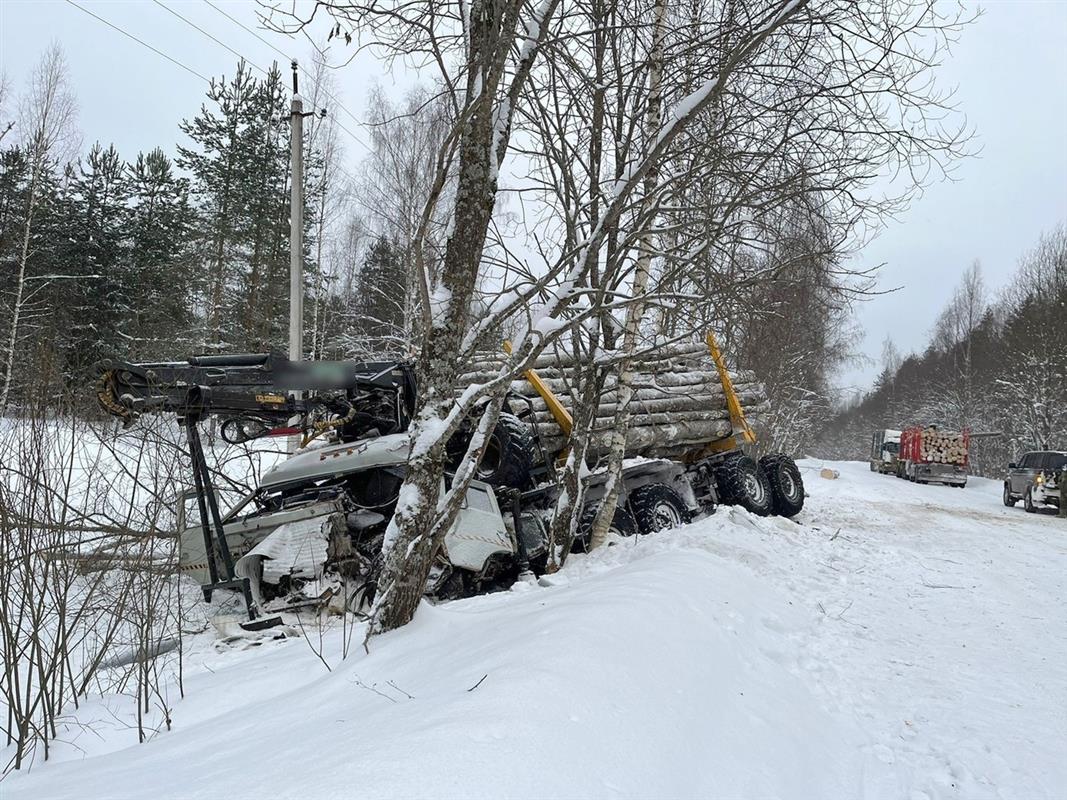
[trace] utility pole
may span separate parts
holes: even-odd
[[[290,306],[289,329],[289,359],[294,362],[302,360],[303,352],[303,241],[303,104],[298,92],[298,68],[297,59],[291,61],[293,94],[291,104],[291,189],[290,212]],[[289,439],[289,451],[294,452],[299,448],[301,436],[295,435]],[[296,399],[300,399],[301,393],[295,392]]]
[[[295,58],[292,62],[293,97],[291,103],[291,193],[290,216],[290,289],[289,358],[293,361],[301,361],[303,353],[303,145],[303,104],[298,92],[298,66]]]

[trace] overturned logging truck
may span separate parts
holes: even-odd
[[[185,428],[200,520],[186,528],[182,503],[179,511],[180,568],[200,581],[208,600],[216,588],[242,591],[250,618],[311,603],[338,602],[355,611],[372,597],[381,567],[383,539],[403,482],[410,444],[407,432],[417,388],[411,366],[402,362],[291,362],[275,353],[194,357],[183,363],[103,363],[97,397],[105,410],[131,424],[142,413],[175,413]],[[635,409],[627,436],[622,488],[610,531],[625,536],[670,528],[713,511],[717,504],[737,504],[756,514],[792,516],[801,510],[805,499],[802,477],[793,459],[783,454],[767,454],[757,461],[744,453],[741,446],[757,442],[748,418],[766,408],[766,396],[751,374],[730,374],[712,335],[704,342],[663,347],[642,364],[635,380]],[[554,465],[568,446],[572,423],[568,390],[579,365],[573,359],[544,357],[511,387],[462,508],[437,557],[425,593],[445,600],[509,585],[521,574],[544,571],[549,561],[551,515],[561,492]],[[217,416],[221,438],[234,444],[269,435],[303,435],[302,448],[263,476],[258,487],[225,513],[219,509],[198,426],[208,416]],[[606,476],[593,464],[587,478],[583,510],[574,548],[587,548],[592,524],[605,492]],[[610,381],[605,387],[591,435],[591,459],[604,452],[615,412],[615,391]],[[461,382],[475,383],[496,371],[503,356],[487,356]],[[462,429],[448,448],[458,459],[465,453],[471,431]]]

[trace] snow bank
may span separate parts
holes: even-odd
[[[56,761],[3,781],[4,798],[484,797],[1055,798],[1067,783],[1067,683],[1064,679],[1067,580],[1062,521],[1000,506],[997,483],[977,479],[964,490],[910,483],[869,473],[865,464],[833,464],[841,478],[822,481],[809,461],[803,465],[811,497],[798,523],[728,509],[677,531],[626,541],[571,562],[565,571],[540,585],[519,584],[513,591],[422,609],[414,623],[341,660],[342,632],[334,628],[322,641],[329,674],[307,644],[320,641],[315,630],[303,638],[225,644],[202,635],[187,663],[187,697],[174,708],[174,730],[138,747],[120,717],[79,735],[77,746],[58,747]],[[82,720],[110,718],[97,703],[83,710]]]

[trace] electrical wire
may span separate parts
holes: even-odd
[[[292,58],[285,53],[210,0],[202,1],[278,54],[284,58]],[[342,111],[358,125],[366,127],[366,123],[361,120],[345,107],[336,97],[327,90],[322,90],[330,102]],[[373,148],[345,126],[334,115],[334,121],[342,131],[349,135],[352,139],[369,150]],[[297,67],[307,80],[313,81],[312,76],[302,67]],[[319,54],[323,55],[320,49]]]
[[[211,80],[185,64],[161,51],[120,27],[84,7],[73,0],[64,0],[69,4],[101,22],[116,31],[146,48],[210,85]]]
[[[270,75],[267,71],[226,44],[159,0],[152,0],[155,4],[202,34],[238,58],[244,61],[265,75]]]
[[[212,83],[210,79],[184,63],[149,44],[120,26],[93,12],[73,0],[64,1],[180,68],[203,81],[211,87]],[[154,0],[155,3],[201,33],[226,50],[266,75],[267,71],[258,65],[167,6],[159,0]],[[337,120],[335,115],[332,122],[359,144],[368,150],[373,149]],[[351,181],[355,182],[353,176],[341,166],[337,165],[340,172]],[[261,40],[277,52],[282,52],[257,36]],[[216,8],[228,18],[233,18]]]

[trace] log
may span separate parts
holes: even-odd
[[[680,342],[658,347],[653,351],[636,360],[639,369],[643,371],[653,364],[660,363],[673,364],[688,361],[711,361],[705,342]],[[577,358],[573,354],[561,348],[544,352],[535,361],[532,367],[538,370],[566,368],[587,365],[589,356],[583,355]],[[501,352],[492,351],[479,354],[474,360],[478,366],[485,365],[498,367],[507,363],[507,356]]]
[[[682,411],[717,410],[726,408],[725,396],[721,393],[717,394],[667,395],[639,390],[633,400],[632,413]],[[617,407],[617,395],[612,391],[601,398],[599,414],[614,414]],[[739,393],[739,399],[743,407],[755,407],[763,401],[763,395],[751,389],[743,393]],[[536,414],[547,410],[547,403],[539,397],[529,398],[530,407]],[[572,406],[571,397],[560,396],[560,401],[570,411]]]
[[[716,367],[703,343],[681,343],[662,348],[635,364],[630,425],[626,433],[626,456],[681,456],[733,432],[725,397]],[[581,365],[570,354],[543,354],[536,362],[535,368],[546,385],[572,414],[577,376]],[[557,453],[567,445],[567,441],[544,401],[524,378],[510,382],[510,391],[526,399],[542,445],[547,453]],[[609,374],[599,401],[591,435],[590,448],[593,457],[603,455],[609,446],[618,410],[617,377]],[[739,400],[750,421],[767,409],[766,394],[751,372],[739,371],[730,375]],[[459,388],[496,379],[507,364],[504,354],[492,353],[480,358],[459,380]]]

